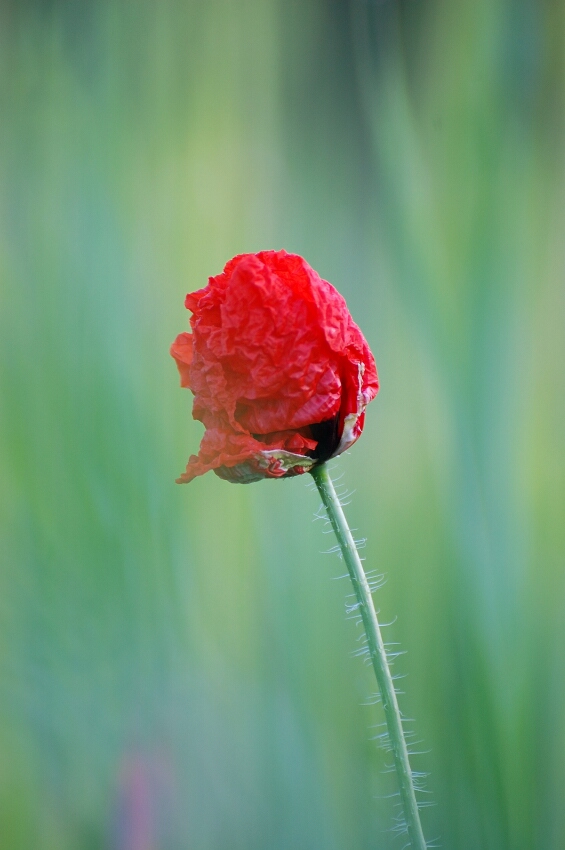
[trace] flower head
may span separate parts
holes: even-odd
[[[342,296],[300,257],[281,250],[239,255],[228,262],[222,274],[209,278],[208,286],[186,296],[185,306],[191,311],[192,334],[181,333],[170,348],[181,375],[181,385],[194,392],[193,417],[203,422],[206,430],[197,456],[193,454],[178,482],[183,484],[210,470],[228,481],[245,483],[265,478],[277,478],[305,473],[315,465],[341,453],[356,441],[363,430],[365,406],[376,396],[379,386],[374,358],[358,326],[353,321]]]

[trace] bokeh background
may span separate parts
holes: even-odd
[[[405,675],[401,704],[422,742],[413,767],[425,772],[433,806],[422,811],[426,836],[453,850],[559,850],[565,846],[565,400],[563,374],[565,362],[565,6],[555,0],[211,0],[46,0],[0,3],[0,560],[0,848],[15,850],[396,850],[405,842],[391,831],[395,810],[386,756],[371,738],[381,718],[369,670],[353,655],[359,631],[345,616],[346,581],[321,522],[312,522],[319,500],[306,478],[233,487],[210,474],[181,489],[173,483],[202,436],[167,350],[175,335],[188,327],[182,300],[236,253],[282,247],[301,254],[342,292],[375,352],[383,388],[368,413],[364,438],[334,466],[344,488],[355,490],[347,515],[366,543],[367,567],[388,575],[376,598],[388,639],[407,651],[394,670]]]

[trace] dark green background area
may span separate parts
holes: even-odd
[[[524,0],[293,2],[262,0],[66,2],[0,3],[0,848],[10,850],[396,850],[404,843],[390,833],[395,812],[387,757],[370,739],[382,719],[369,669],[352,656],[360,630],[344,616],[347,581],[331,581],[344,572],[321,522],[311,522],[320,501],[307,478],[234,487],[210,474],[181,489],[173,484],[202,435],[167,348],[188,322],[183,295],[202,286],[236,253],[277,247],[298,253],[345,295],[376,356],[383,389],[368,410],[364,437],[334,467],[344,487],[355,492],[347,514],[366,542],[366,566],[388,576],[376,599],[388,640],[401,643],[402,706],[422,742],[413,767],[426,772],[435,807],[423,810],[425,833],[451,850],[561,850],[565,845],[565,445],[565,254],[565,6]]]

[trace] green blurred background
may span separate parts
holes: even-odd
[[[423,811],[426,836],[456,850],[561,850],[565,845],[565,401],[563,371],[565,360],[565,6],[555,0],[306,0],[136,0],[19,2],[0,3],[0,560],[0,848],[6,850],[399,850],[386,756],[370,738],[381,717],[370,673],[353,654],[359,632],[343,611],[347,586],[321,522],[311,522],[320,501],[305,478],[233,487],[210,474],[181,489],[173,483],[202,436],[167,350],[175,335],[188,327],[182,300],[236,253],[279,247],[300,253],[342,292],[375,353],[383,385],[360,442],[334,465],[344,487],[356,490],[347,515],[367,541],[367,567],[388,575],[376,599],[390,639],[407,651],[394,670],[406,674],[401,704],[428,753],[414,758],[436,805]]]

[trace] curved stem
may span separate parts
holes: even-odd
[[[400,795],[410,843],[413,850],[427,850],[421,825],[400,711],[392,678],[369,585],[353,538],[326,465],[322,463],[311,470],[337,539],[351,578],[365,630],[371,659],[381,695],[400,791]]]

